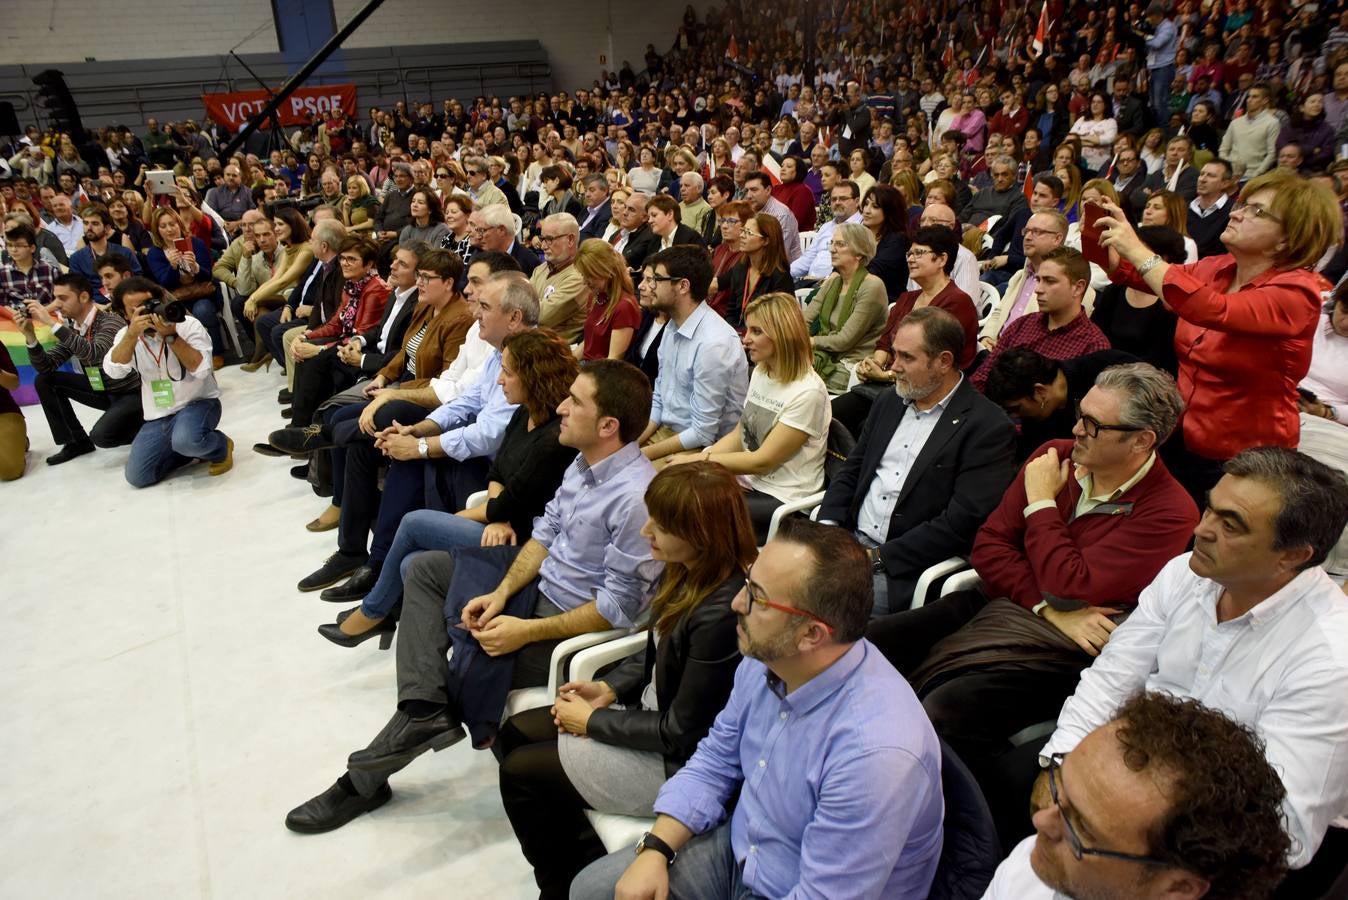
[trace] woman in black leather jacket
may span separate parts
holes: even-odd
[[[643,533],[651,543],[652,557],[665,563],[664,575],[650,606],[647,647],[598,681],[563,684],[554,706],[531,710],[512,717],[501,729],[496,745],[502,756],[500,788],[504,806],[544,898],[566,898],[574,874],[606,853],[582,812],[586,809],[649,817],[659,786],[689,759],[729,697],[739,659],[735,615],[729,605],[744,583],[743,573],[756,555],[754,534],[736,477],[716,463],[699,462],[665,469],[650,482],[645,497],[649,518]]]

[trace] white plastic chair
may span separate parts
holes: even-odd
[[[799,234],[801,252],[803,253],[808,250],[814,241],[817,235],[817,231],[807,231]]]
[[[979,304],[979,322],[980,326],[985,322],[1002,298],[996,286],[980,281],[981,293]]]
[[[919,577],[915,585],[910,608],[915,609],[925,605],[932,587],[936,581],[948,575],[959,572],[970,565],[964,557],[955,556],[932,565],[925,569]]]
[[[512,217],[514,221],[515,229],[515,235],[521,239],[523,236],[523,224],[521,216],[512,212]]]
[[[567,681],[568,663],[574,654],[587,648],[628,635],[627,629],[611,629],[574,636],[559,643],[552,652],[547,686],[518,689],[509,693],[506,703],[503,720],[526,710],[550,705],[556,696],[559,687]]]
[[[227,284],[220,282],[219,287],[221,292],[222,304],[220,316],[224,323],[229,340],[234,347],[236,355],[242,357],[242,347],[238,332],[238,327],[231,308],[232,292]]]
[[[992,246],[994,239],[992,232],[1002,217],[1001,215],[992,215],[987,218],[982,226],[984,233],[982,244],[983,249],[988,249]]]
[[[570,680],[581,681],[593,680],[601,669],[641,651],[648,645],[647,632],[641,631],[577,652],[570,662]],[[651,828],[654,818],[636,817],[586,810],[585,815],[609,852],[634,845],[641,835]]]
[[[485,504],[488,500],[488,490],[481,490],[470,495],[465,505],[464,509],[471,509]]]

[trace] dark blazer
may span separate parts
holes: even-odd
[[[644,224],[631,234],[622,252],[629,269],[639,271],[645,260],[659,249],[660,240],[650,228],[648,224]]]
[[[648,632],[647,650],[634,656],[602,678],[616,693],[619,703],[639,707],[640,696],[654,673],[658,710],[604,708],[593,711],[586,732],[593,739],[631,749],[658,752],[664,756],[667,775],[672,775],[689,759],[727,701],[741,657],[738,651],[736,629],[737,617],[729,605],[744,583],[743,575],[734,573],[688,614],[656,646],[653,631]]]
[[[706,247],[706,242],[701,234],[687,225],[681,223],[677,225],[672,237],[672,245],[690,244],[702,247]],[[656,236],[657,246],[659,245],[660,239]]]
[[[331,318],[336,312],[341,303],[342,291],[345,281],[339,262],[335,259],[319,281],[312,301],[306,297],[301,303],[312,303],[312,309],[310,313],[308,327],[312,329],[320,326]]]
[[[1114,115],[1119,133],[1129,133],[1135,136],[1141,136],[1147,125],[1147,111],[1142,101],[1131,93],[1123,102],[1118,113]],[[1113,110],[1113,100],[1111,96],[1108,109]]]
[[[1196,197],[1197,181],[1199,169],[1192,165],[1188,165],[1180,171],[1176,186],[1176,192],[1185,198],[1186,202],[1190,202]],[[1153,193],[1166,189],[1166,177],[1163,168],[1150,175],[1146,183]]]
[[[1140,215],[1148,197],[1144,190],[1148,177],[1145,171],[1145,167],[1140,167],[1131,179],[1120,186],[1116,185],[1121,201],[1121,205],[1127,215],[1135,222],[1140,219]]]
[[[393,311],[395,305],[392,291],[377,326],[360,335],[367,350],[364,354],[360,369],[366,374],[377,373],[402,348],[407,328],[412,318],[418,299],[418,293],[415,289],[408,299],[399,310],[386,344],[377,353],[372,349],[378,341],[384,327]]]
[[[526,277],[530,276],[542,261],[541,257],[531,249],[523,244],[520,240],[516,239],[509,248],[508,255],[512,256],[520,266]]]
[[[914,463],[893,510],[887,539],[879,552],[889,579],[890,598],[910,597],[917,578],[929,566],[951,556],[970,553],[977,530],[996,507],[1016,474],[1014,427],[1002,409],[978,392],[967,377],[960,383]],[[830,482],[818,516],[855,531],[860,510],[879,465],[908,407],[895,391],[887,390],[875,401],[855,447]]]
[[[650,311],[643,308],[641,322],[630,344],[624,358],[628,362],[640,368],[647,376],[653,386],[658,375],[659,365],[658,351],[663,338],[663,334],[653,341],[645,356],[641,355],[641,346],[650,330],[656,323],[656,316]]]
[[[579,234],[579,240],[583,241],[592,238],[602,238],[612,217],[611,201],[605,200],[590,222],[582,227]],[[583,210],[577,220],[583,223],[588,214],[588,210]]]
[[[727,273],[725,286],[728,293],[724,317],[730,324],[738,329],[742,327],[743,310],[749,301],[766,294],[776,292],[794,293],[794,285],[789,272],[785,270],[777,270],[760,277],[747,301],[744,296],[748,274],[748,260],[742,259]]]

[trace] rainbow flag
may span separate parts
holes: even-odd
[[[8,309],[0,309],[0,339],[14,362],[20,376],[20,387],[11,393],[20,406],[36,405],[39,401],[33,384],[36,374],[29,357],[26,339],[18,327]],[[40,324],[35,325],[38,341],[47,349],[58,343],[48,327]],[[61,368],[68,371],[75,371],[73,364],[69,362]]]

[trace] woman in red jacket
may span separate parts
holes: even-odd
[[[1109,250],[1113,281],[1158,295],[1178,317],[1174,343],[1179,363],[1178,384],[1186,405],[1178,440],[1171,440],[1162,451],[1173,474],[1200,503],[1221,475],[1222,464],[1245,448],[1268,445],[1294,448],[1299,444],[1298,385],[1309,369],[1313,337],[1327,283],[1311,269],[1342,233],[1342,215],[1331,193],[1290,172],[1275,171],[1252,179],[1242,190],[1220,239],[1230,252],[1185,265],[1168,265],[1141,241],[1118,206],[1106,201],[1101,244]]]
[[[379,323],[390,293],[389,285],[379,277],[376,270],[379,249],[364,236],[350,235],[339,245],[338,260],[345,280],[339,305],[333,316],[317,328],[309,329],[303,333],[296,354],[296,359],[304,359],[316,354],[319,349],[316,345],[343,341],[357,334],[364,333]],[[307,341],[312,348],[312,352],[302,349]]]
[[[798,158],[789,156],[782,160],[780,167],[780,183],[773,186],[770,194],[789,208],[796,219],[801,232],[814,230],[816,223],[816,211],[813,193],[802,181],[809,168]]]

